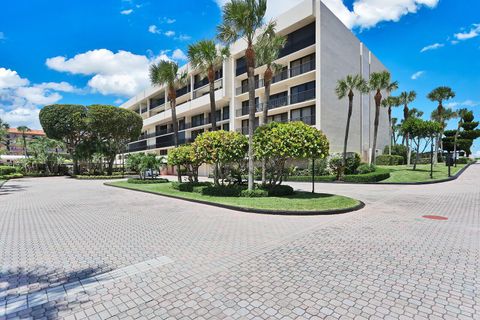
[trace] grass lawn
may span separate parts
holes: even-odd
[[[342,196],[323,194],[314,194],[307,192],[297,192],[293,195],[284,197],[260,197],[256,198],[230,197],[206,196],[199,193],[191,192],[182,192],[171,188],[171,183],[155,184],[130,184],[125,181],[108,183],[107,185],[126,187],[130,189],[147,191],[155,193],[180,197],[187,199],[199,200],[214,203],[253,209],[285,211],[322,211],[351,208],[357,206],[360,202],[354,199]]]
[[[382,181],[383,182],[399,183],[400,182],[425,182],[444,179],[448,177],[448,167],[443,164],[439,164],[433,167],[433,179],[430,178],[430,164],[423,164],[421,165],[417,165],[417,170],[413,171],[413,166],[407,167],[406,165],[398,166],[377,166],[380,168],[385,168],[390,170],[390,178]],[[452,176],[467,165],[462,164],[458,164],[457,167],[451,167],[451,174]]]

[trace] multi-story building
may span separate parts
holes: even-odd
[[[372,72],[387,70],[382,64],[328,8],[319,0],[307,0],[277,18],[277,33],[287,36],[287,43],[281,51],[277,63],[284,67],[273,79],[269,108],[269,121],[302,121],[323,131],[330,140],[330,153],[342,152],[346,122],[348,100],[338,100],[335,91],[337,81],[349,74],[360,74],[367,80]],[[216,118],[218,127],[227,130],[235,130],[246,134],[248,130],[248,91],[245,55],[246,43],[241,40],[231,46],[231,56],[217,73],[215,97],[217,107]],[[138,140],[128,145],[129,152],[143,152],[147,151],[165,155],[173,145],[171,114],[164,87],[150,87],[120,106],[138,112],[144,119],[143,133]],[[183,143],[191,141],[199,134],[210,128],[210,111],[208,82],[187,64],[181,69],[189,74],[188,85],[177,90],[177,115],[179,123],[179,141]],[[351,122],[348,151],[359,153],[366,162],[371,153],[375,107],[372,94],[356,94]],[[261,111],[267,106],[263,103],[265,98],[262,78],[265,66],[256,69],[256,94],[257,120],[255,125],[262,125]],[[381,110],[377,146],[379,154],[389,140],[387,110]]]
[[[25,139],[27,143],[39,137],[45,136],[44,130],[33,130],[27,131],[23,133],[15,128],[9,128],[7,133],[6,142],[5,144],[0,146],[3,150],[5,154],[15,156],[24,156],[25,154],[23,136],[25,133]]]

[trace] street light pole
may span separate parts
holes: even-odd
[[[312,193],[315,193],[315,161],[314,163],[315,159],[315,158],[312,157]]]

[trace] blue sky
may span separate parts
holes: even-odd
[[[100,103],[117,105],[148,84],[147,65],[160,59],[173,59],[185,64],[184,55],[188,44],[200,39],[214,37],[216,25],[220,22],[220,6],[225,0],[179,0],[175,1],[143,0],[78,0],[74,1],[54,0],[18,0],[1,2],[0,11],[0,116],[14,125],[26,124],[34,128],[38,127],[37,112],[46,103],[76,103],[85,104]],[[400,90],[415,90],[419,96],[412,106],[424,110],[427,117],[436,105],[424,98],[429,91],[439,85],[451,86],[457,94],[456,98],[449,102],[452,107],[466,107],[475,110],[476,117],[480,119],[480,15],[480,1],[474,0],[323,0],[385,64],[400,83]],[[275,0],[275,6],[270,6],[268,15],[272,16],[288,8],[301,0]],[[475,150],[480,152],[480,143],[476,142]],[[400,116],[400,109],[393,114]]]

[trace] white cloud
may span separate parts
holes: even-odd
[[[469,31],[465,32],[458,33],[454,34],[454,37],[458,40],[462,41],[474,38],[479,36],[480,34],[480,24],[473,24]]]
[[[421,53],[432,50],[434,50],[444,47],[444,44],[438,43],[434,43],[434,44],[426,46],[420,50]]]
[[[182,34],[177,37],[175,37],[175,40],[183,41],[187,41],[191,40],[191,36],[183,34]]]
[[[120,13],[120,14],[125,15],[130,15],[133,11],[133,9],[129,9],[125,10],[122,10]]]
[[[164,35],[168,37],[171,37],[175,35],[175,31],[169,30],[165,32]]]
[[[50,68],[57,71],[92,76],[88,82],[88,86],[96,92],[106,95],[110,94],[124,96],[132,96],[148,86],[149,84],[149,77],[148,73],[150,64],[162,60],[171,60],[164,51],[160,55],[148,57],[143,55],[137,55],[130,52],[121,50],[116,53],[106,49],[97,49],[78,54],[69,59],[61,56],[50,58],[46,60],[46,65]]]
[[[176,19],[171,18],[167,17],[163,17],[161,20],[162,23],[171,24],[175,23],[176,21]]]
[[[0,40],[4,40],[5,39],[5,35],[4,32],[0,32]]]
[[[184,52],[180,49],[175,49],[172,54],[172,58],[175,60],[184,60],[182,61],[188,60],[188,58]]]
[[[115,100],[114,103],[114,104],[119,105],[121,105],[122,104],[124,100],[119,98]]]
[[[446,104],[447,107],[451,108],[455,108],[460,107],[460,108],[465,107],[476,107],[480,105],[480,102],[472,101],[474,100],[466,99],[468,100],[460,101],[453,101]]]
[[[62,99],[62,95],[58,92],[79,92],[79,90],[67,82],[47,82],[31,85],[29,80],[20,76],[16,71],[4,68],[0,68],[0,118],[8,123],[13,127],[21,125],[26,125],[32,128],[40,128],[38,117],[38,113],[43,105],[56,103]]]
[[[415,13],[423,6],[433,8],[437,6],[439,0],[357,0],[353,1],[353,12],[345,5],[343,0],[321,0],[348,28],[353,28],[358,27],[362,29],[367,29],[375,26],[382,21],[391,21],[395,22],[400,20],[400,18],[410,13]],[[267,10],[266,17],[268,20],[288,11],[292,7],[302,2],[302,0],[269,0]],[[215,0],[221,8],[228,0]]]
[[[155,34],[159,34],[160,32],[160,31],[156,25],[151,25],[148,27],[148,31],[151,33]]]
[[[415,73],[411,76],[412,81],[413,80],[416,80],[421,77],[421,76],[425,74],[425,71],[419,71]]]

